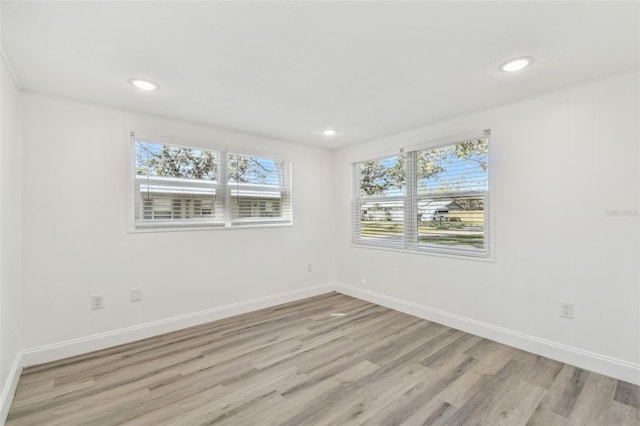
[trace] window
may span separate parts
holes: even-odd
[[[134,186],[134,229],[161,229],[187,227],[227,227],[253,225],[290,224],[292,220],[290,161],[277,159],[167,144],[148,140],[138,139],[133,136],[133,150],[135,163]]]
[[[489,255],[487,210],[488,206],[488,156],[489,134],[487,130],[484,136],[440,147],[407,152],[402,154],[354,164],[355,185],[353,237],[354,243],[412,250],[429,251],[484,257]]]
[[[290,218],[290,207],[289,192],[283,183],[290,181],[286,175],[287,169],[285,161],[253,156],[234,154],[229,154],[229,181],[231,208],[231,218],[235,222],[276,218]]]
[[[360,238],[371,241],[381,240],[388,244],[403,244],[404,227],[405,217],[406,192],[404,174],[404,156],[392,156],[381,159],[363,162],[356,165],[359,184],[357,189],[359,193],[356,224]]]

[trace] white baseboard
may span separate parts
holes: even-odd
[[[22,352],[22,366],[28,366],[35,365],[82,354],[159,335],[197,325],[297,300],[333,291],[335,287],[332,283],[313,286],[240,302],[143,324],[103,333],[43,346],[26,349]]]
[[[22,356],[19,352],[15,357],[7,378],[0,394],[0,424],[4,425],[12,402],[22,370]]]
[[[640,365],[572,347],[525,334],[512,330],[424,306],[378,293],[352,286],[336,283],[335,291],[418,317],[425,319],[495,341],[562,362],[632,383],[640,385]]]
[[[3,414],[6,402],[5,393],[12,396],[22,366],[28,366],[43,363],[102,349],[217,320],[240,314],[329,292],[335,291],[438,323],[572,365],[632,383],[640,385],[640,365],[561,344],[501,327],[424,306],[382,294],[339,283],[328,283],[254,299],[126,328],[44,346],[27,349],[22,352],[22,358],[12,371],[15,376],[12,389],[3,388],[2,399]]]

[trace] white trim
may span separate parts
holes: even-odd
[[[399,253],[420,255],[427,256],[436,256],[449,258],[466,261],[467,260],[473,260],[492,263],[496,263],[494,259],[490,254],[488,256],[485,251],[478,254],[476,254],[472,251],[463,255],[461,250],[449,251],[438,246],[428,250],[421,247],[408,249],[404,247],[404,244],[395,246],[390,243],[384,244],[384,245],[379,242],[368,242],[372,240],[355,240],[351,242],[350,247],[354,248],[380,250],[390,251]]]
[[[205,226],[200,226],[196,224],[189,226],[176,226],[174,223],[173,226],[158,226],[157,222],[152,228],[151,226],[147,228],[139,226],[135,229],[129,229],[126,231],[130,234],[139,234],[163,232],[208,231],[230,230],[249,229],[268,229],[293,228],[295,224],[290,220],[285,220],[286,223],[275,223],[277,222],[267,223],[262,222],[258,223],[234,224],[227,226],[223,224],[215,226],[211,225]]]
[[[186,149],[194,149],[210,151],[215,151],[222,155],[225,152],[244,156],[257,157],[262,157],[273,160],[280,161],[284,161],[292,163],[292,155],[279,154],[269,150],[260,150],[241,148],[237,149],[232,146],[215,143],[208,143],[205,138],[194,139],[178,137],[174,138],[162,136],[157,136],[150,133],[140,132],[133,130],[128,131],[135,140],[166,145],[177,146]]]
[[[404,147],[404,150],[408,152],[413,151],[418,151],[436,149],[469,141],[486,138],[491,140],[491,127],[485,128],[487,129],[462,132],[455,135],[445,136],[414,144]]]
[[[405,156],[405,151],[403,147],[398,149],[381,151],[377,153],[363,156],[363,158],[359,160],[350,161],[351,166],[357,166],[357,164],[365,162],[383,160],[392,157],[396,157]]]
[[[198,145],[186,145],[181,142],[170,142],[162,138],[147,137],[132,130],[129,133],[129,153],[128,194],[129,202],[128,209],[127,230],[128,234],[158,232],[194,231],[216,229],[237,229],[245,227],[280,227],[293,225],[293,207],[292,162],[291,158],[267,157],[256,155],[229,153],[229,147],[213,149],[203,148]],[[196,179],[182,179],[159,176],[137,175],[136,170],[136,142],[161,144],[189,150],[198,150],[213,153],[217,156],[218,172],[215,181],[203,181]],[[215,206],[217,204],[215,200],[224,197],[222,204],[224,219],[214,214],[211,220],[139,220],[136,216],[138,210],[139,196],[142,192],[142,185],[146,185],[147,191],[162,192],[159,188],[175,188],[181,194],[186,194],[190,188],[200,186],[211,187],[210,192],[202,191],[198,195],[210,195]],[[233,183],[229,181],[228,169],[231,155],[250,156],[284,163],[282,173],[278,172],[279,186],[265,184]],[[240,196],[242,190],[247,193],[252,190],[251,196],[262,198],[268,197],[279,201],[282,217],[263,217],[232,219],[232,212],[231,200]],[[180,186],[170,184],[172,180],[178,181]],[[165,193],[169,194],[173,192],[168,189]],[[152,190],[153,184],[159,186]]]
[[[432,321],[457,329],[562,362],[632,383],[640,386],[640,365],[573,347],[522,333],[462,316],[453,314],[361,288],[343,284],[335,283],[335,291],[415,316]]]
[[[145,142],[166,145],[173,146],[185,149],[193,149],[205,151],[212,151],[220,156],[230,148],[227,146],[214,143],[208,143],[204,140],[197,139],[195,140],[178,137],[174,139],[169,137],[156,136],[134,130],[129,130],[129,134],[131,139],[135,166],[135,141]]]
[[[22,352],[24,366],[30,366],[78,355],[155,336],[253,311],[270,307],[333,291],[335,287],[331,284],[322,284],[304,288],[244,301],[187,314],[112,331],[38,347],[26,349]]]
[[[0,424],[4,425],[11,405],[14,397],[17,386],[22,370],[22,353],[18,352],[15,357],[7,378],[0,394]]]
[[[401,142],[394,143],[393,139],[397,139],[404,134],[424,130],[425,126],[411,129],[406,132],[392,135],[355,145],[352,145],[338,149],[348,149],[354,146],[363,146],[363,145],[381,141],[388,142],[388,147],[383,149],[376,148],[365,152],[361,154],[351,152],[346,155],[345,161],[352,165],[358,163],[368,161],[373,161],[413,151],[427,150],[485,137],[492,138],[495,125],[489,120],[485,129],[477,128],[474,130],[462,130],[454,134],[447,132],[440,131],[435,133],[431,136],[423,135],[418,135],[410,142],[405,143]],[[487,137],[486,132],[487,129],[491,132]]]
[[[484,258],[492,261],[493,226],[491,211],[493,207],[490,195],[493,189],[492,166],[487,171],[487,189],[437,193],[419,194],[417,190],[418,179],[415,168],[418,159],[416,153],[426,150],[436,149],[454,146],[467,142],[485,139],[488,143],[487,159],[491,165],[491,128],[480,131],[469,132],[441,138],[432,141],[433,146],[420,144],[401,148],[399,154],[368,160],[362,160],[351,163],[353,181],[351,186],[352,190],[351,239],[352,246],[365,246],[409,252],[421,252],[425,254],[439,253],[463,258]],[[418,210],[418,203],[423,200],[454,199],[463,197],[482,197],[484,201],[483,216],[483,248],[479,249],[457,246],[448,246],[433,244],[419,244],[419,226],[416,222]],[[405,186],[403,195],[391,195],[381,194],[371,197],[363,196],[361,189],[361,163],[381,160],[393,157],[405,157]],[[379,238],[377,236],[362,238],[362,227],[363,221],[361,215],[362,209],[368,204],[383,204],[393,202],[402,209],[403,219],[403,233],[401,240]]]
[[[13,395],[22,366],[35,365],[110,347],[217,320],[329,292],[334,291],[441,324],[562,362],[632,383],[640,385],[640,365],[558,343],[462,316],[453,314],[361,288],[335,282],[317,285],[264,297],[236,303],[113,331],[24,350],[21,358],[17,356],[2,394],[2,409],[7,411],[11,401],[7,400],[6,394]]]

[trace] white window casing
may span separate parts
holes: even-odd
[[[352,240],[355,245],[404,250],[486,258],[490,256],[489,225],[489,130],[475,137],[426,149],[417,149],[373,160],[353,163],[353,213]]]
[[[235,227],[292,225],[291,181],[291,161],[261,156],[230,153],[226,150],[215,150],[138,138],[132,133],[132,201],[130,230],[134,232],[145,231],[172,231],[184,229],[227,229]]]

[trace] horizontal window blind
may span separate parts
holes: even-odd
[[[385,241],[391,243],[400,242],[403,240],[404,228],[404,200],[372,200],[360,204],[360,238],[367,239]]]
[[[144,140],[134,140],[135,168],[134,190],[135,196],[135,227],[166,226],[211,225],[222,224],[224,220],[224,197],[220,197],[220,152],[170,145]]]
[[[484,197],[477,197],[427,198],[420,198],[417,203],[418,216],[417,237],[417,243],[421,245],[432,245],[439,246],[484,249],[484,234],[485,230],[484,215]]]
[[[483,192],[488,190],[488,141],[485,137],[435,149],[416,151],[416,182],[418,195],[452,193]]]
[[[488,256],[488,223],[486,216],[489,189],[488,182],[489,161],[488,156],[489,135],[488,130],[483,136],[440,147],[404,153],[400,155],[354,163],[353,243],[426,251],[435,251],[476,256]]]
[[[135,162],[134,189],[134,228],[139,229],[157,229],[196,226],[214,227],[239,226],[253,224],[292,223],[290,161],[173,145],[133,138],[133,147]]]
[[[286,161],[262,157],[234,154],[229,154],[229,183],[231,207],[231,218],[235,223],[252,222],[291,221],[290,185],[290,178],[289,169]]]
[[[357,171],[356,175],[358,183],[356,190],[358,194],[354,207],[355,219],[358,229],[358,238],[373,243],[395,246],[404,242],[405,198],[406,192],[404,158],[403,154],[359,163],[356,165]]]

